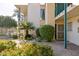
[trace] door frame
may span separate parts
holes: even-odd
[[[64,36],[63,39],[59,39],[58,34],[59,36],[58,30],[59,32],[58,27],[59,25],[63,25],[64,26],[64,24],[56,24],[55,27],[55,39],[57,40],[61,40],[59,41],[63,40],[64,42]],[[64,35],[64,27],[63,28],[63,37]]]

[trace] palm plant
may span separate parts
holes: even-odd
[[[28,31],[35,28],[33,24],[34,23],[28,22],[25,20],[21,22],[21,29],[25,29],[26,35],[25,34],[26,38],[29,34],[29,32]]]

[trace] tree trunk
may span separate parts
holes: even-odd
[[[28,35],[28,30],[25,30],[26,34],[25,32],[25,39],[27,39]]]
[[[28,34],[28,30],[26,30],[26,37]]]

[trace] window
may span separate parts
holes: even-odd
[[[69,22],[68,25],[68,31],[72,31],[72,22]]]
[[[42,20],[45,20],[45,9],[41,9],[40,11],[40,15]]]

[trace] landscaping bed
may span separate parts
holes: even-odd
[[[53,56],[53,51],[50,46],[37,44],[38,43],[24,43],[20,44],[20,47],[17,47],[17,45],[14,41],[6,40],[0,40],[0,56]]]

